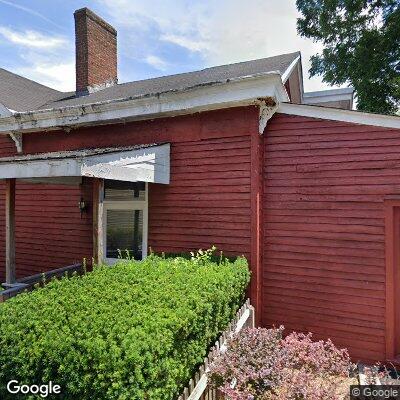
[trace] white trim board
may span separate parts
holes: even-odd
[[[317,97],[331,95],[343,95],[348,94],[346,95],[353,94],[354,92],[354,88],[350,87],[345,88],[331,89],[317,91],[307,92],[304,93],[304,96],[308,98],[313,97]]]
[[[297,56],[282,75],[282,79],[281,77],[283,83],[286,83],[287,80],[291,74],[294,69],[297,65],[300,60],[300,56],[301,55]]]
[[[279,113],[323,119],[346,122],[365,125],[382,127],[400,129],[400,117],[366,113],[357,111],[346,110],[324,107],[308,105],[300,105],[285,103],[281,103],[277,111]]]
[[[119,99],[91,104],[51,109],[17,113],[4,117],[0,117],[0,133],[45,131],[69,127],[86,126],[147,119],[187,114],[204,111],[234,107],[254,104],[258,104],[258,98],[272,97],[276,102],[289,100],[278,71],[247,76],[223,82],[215,82],[179,91],[171,91],[132,98]]]
[[[0,179],[11,178],[30,178],[81,177],[81,176],[134,182],[139,181],[168,184],[170,179],[170,144],[164,144],[162,145],[154,146],[103,154],[80,155],[79,157],[67,156],[60,158],[55,158],[29,159],[29,155],[25,160],[22,156],[20,159],[0,162]]]
[[[103,211],[103,261],[110,265],[114,264],[119,260],[114,258],[107,258],[107,210],[139,210],[143,212],[142,251],[142,259],[146,258],[148,254],[148,183],[146,183],[145,188],[145,196],[144,200],[134,199],[130,201],[120,200],[104,200]]]
[[[348,100],[353,101],[354,88],[345,88],[343,89],[335,89],[323,91],[309,92],[304,93],[303,98],[303,104],[320,103],[334,101]]]

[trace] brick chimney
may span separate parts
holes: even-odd
[[[76,57],[76,91],[77,95],[82,95],[99,90],[117,83],[117,32],[114,28],[86,7],[75,11],[74,15],[75,21]]]

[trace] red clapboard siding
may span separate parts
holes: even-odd
[[[10,137],[9,135],[0,135],[0,157],[4,157],[16,155],[17,153],[15,143]]]
[[[250,141],[251,134],[258,134],[258,111],[256,107],[246,107],[178,117],[74,130],[69,133],[61,132],[33,133],[24,135],[24,153],[31,153],[151,143],[171,142],[171,185],[149,185],[149,245],[156,252],[186,252],[215,245],[229,255],[250,255],[250,184],[251,172]],[[83,192],[87,201],[91,203],[91,189],[78,187],[23,184],[19,182],[17,186],[16,211],[16,257],[18,277],[73,263],[92,255],[92,229],[91,210],[81,218],[78,207],[78,202]],[[4,191],[0,185],[0,258],[0,279],[4,280]]]
[[[84,213],[81,218],[78,203],[82,195],[91,192],[85,187],[88,185],[78,186],[31,184],[17,181],[16,192],[16,258],[17,278],[72,264],[81,261],[85,257],[90,260],[92,255],[92,222],[90,213]],[[3,233],[5,223],[4,206],[4,184],[1,184],[0,211],[0,224]],[[0,255],[3,267],[5,258],[4,239],[0,248]],[[1,268],[1,279],[4,279],[4,268]]]
[[[174,143],[171,150],[171,185],[150,185],[149,219],[149,246],[158,251],[179,252],[201,248],[207,248],[214,244],[225,252],[232,254],[244,254],[249,257],[250,232],[250,134],[234,141],[229,138],[219,139],[217,144],[215,139],[204,140],[198,145],[194,142]]]
[[[0,181],[0,281],[3,282],[5,281],[5,185],[4,181]],[[7,135],[0,135],[0,157],[5,157],[12,156],[17,154],[15,144],[13,140]]]
[[[264,160],[264,254],[263,277],[263,324],[267,326],[283,324],[289,329],[314,332],[317,338],[331,338],[337,345],[347,347],[354,359],[381,360],[385,358],[385,276],[384,217],[383,200],[386,195],[400,194],[400,130],[389,129],[279,114],[269,122],[265,137]]]

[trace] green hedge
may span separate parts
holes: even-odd
[[[226,262],[233,262],[238,258],[234,256],[227,256],[221,253],[219,254],[215,254],[213,253],[208,255],[210,261],[218,264]],[[174,258],[181,257],[186,259],[190,259],[193,257],[193,253],[189,252],[185,252],[187,253],[162,253],[156,254],[159,256],[165,258]]]
[[[247,263],[243,257],[233,262],[212,263],[207,253],[190,260],[182,258],[166,259],[152,255],[142,262],[124,260],[113,267],[98,267],[91,273],[55,281],[30,293],[24,293],[0,305],[0,399],[15,399],[6,390],[6,383],[13,378],[27,385],[51,382],[62,386],[62,399],[141,399],[173,399],[187,382],[197,365],[202,362],[209,346],[225,327],[241,304],[249,278]]]

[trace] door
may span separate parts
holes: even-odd
[[[142,259],[147,256],[147,234],[148,212],[148,189],[147,184],[139,182],[135,183],[112,181],[105,181],[104,200],[103,230],[104,256],[106,262],[110,264],[114,263],[120,258],[127,258]]]
[[[386,330],[385,334],[386,340],[386,359],[391,361],[400,362],[400,199],[390,199],[385,201],[385,233],[386,267],[386,294],[385,298],[386,306]]]

